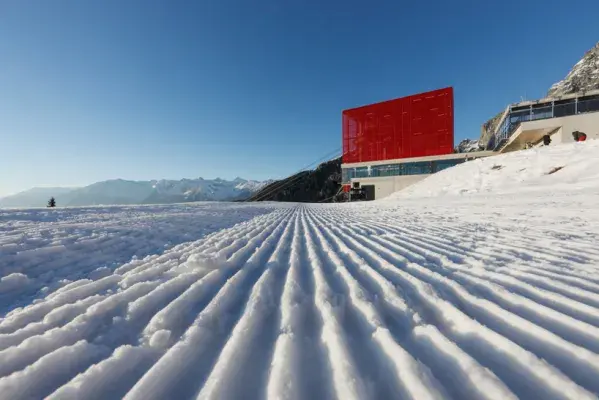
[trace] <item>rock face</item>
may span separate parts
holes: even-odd
[[[483,149],[486,149],[490,139],[495,131],[500,120],[505,110],[502,110],[492,118],[483,124],[481,128],[481,135],[479,139],[479,143],[483,146]]]
[[[341,179],[341,158],[337,158],[320,164],[316,169],[309,171],[303,171],[299,173],[282,180],[276,181],[266,186],[254,194],[250,199],[252,201],[275,201],[298,202],[318,202],[323,201],[330,202],[339,190]]]
[[[482,151],[484,150],[484,146],[477,140],[467,139],[463,139],[454,149],[454,153],[466,153],[473,152]]]
[[[569,94],[591,91],[599,89],[599,42],[591,50],[587,51],[581,60],[577,62],[565,78],[551,86],[546,97],[553,98]],[[481,129],[480,143],[486,147],[499,122],[504,110],[503,110],[488,121],[484,123]]]
[[[547,97],[557,97],[572,93],[585,92],[599,89],[599,42],[591,50],[587,51],[582,59],[575,65],[564,79],[554,84],[547,93]]]

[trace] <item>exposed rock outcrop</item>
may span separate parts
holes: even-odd
[[[547,97],[557,97],[573,93],[586,92],[599,89],[599,42],[591,50],[587,51],[581,60],[575,65],[564,79],[552,85],[547,94]]]
[[[276,181],[266,186],[253,195],[250,200],[253,201],[275,201],[298,202],[309,202],[332,201],[332,197],[339,191],[341,179],[341,158],[337,158],[320,164],[316,169],[309,171],[303,171],[299,173],[282,180]]]
[[[501,118],[505,110],[502,110],[492,118],[483,124],[481,128],[481,135],[479,139],[479,143],[486,149],[490,139],[494,133]]]
[[[473,152],[482,151],[484,150],[484,146],[477,140],[467,139],[463,139],[454,149],[454,153],[466,153]]]

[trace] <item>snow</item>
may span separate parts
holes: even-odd
[[[388,200],[395,201],[402,199],[445,196],[456,196],[464,194],[520,194],[524,192],[548,192],[593,191],[599,188],[599,139],[581,143],[571,143],[558,146],[542,147],[485,158],[481,158],[437,173],[429,178],[392,195]]]
[[[168,330],[159,330],[152,335],[152,337],[149,342],[150,347],[159,348],[166,348],[167,345],[170,338],[170,331]]]
[[[272,210],[272,206],[258,205],[215,203],[195,203],[183,205],[73,208],[0,210],[0,314],[20,305],[27,304],[33,298],[52,293],[61,287],[87,278],[97,281],[112,274],[115,269],[146,262],[144,258],[156,259],[165,251],[185,242],[196,240],[211,233]]]
[[[206,399],[239,398],[299,399],[308,398],[513,399],[517,398],[596,399],[599,387],[599,143],[589,142],[535,149],[473,161],[443,171],[386,200],[370,203],[334,204],[214,204],[1,211],[0,216],[0,297],[6,314],[0,319],[0,393],[2,398],[97,399]]]
[[[11,274],[4,276],[0,279],[0,294],[4,294],[12,291],[16,291],[25,289],[29,284],[29,279],[26,274],[18,273],[11,273]]]

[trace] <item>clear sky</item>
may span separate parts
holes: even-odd
[[[341,110],[352,107],[447,86],[455,87],[455,140],[478,137],[482,123],[512,102],[542,97],[553,82],[562,79],[576,61],[599,40],[599,0],[529,0],[525,1],[439,0],[422,1],[306,0],[209,0],[187,1],[118,0],[90,1],[0,0],[0,196],[37,186],[83,185],[110,178],[139,179],[205,177],[265,179],[283,177],[341,146]]]

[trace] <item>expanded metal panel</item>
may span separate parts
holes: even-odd
[[[453,114],[453,88],[442,89],[347,110],[342,112],[343,152],[343,163],[352,163],[449,154],[453,152],[454,129]]]

